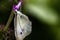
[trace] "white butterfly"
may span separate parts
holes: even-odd
[[[14,24],[15,34],[16,40],[22,40],[31,33],[32,29],[32,24],[28,17],[20,12],[21,11],[16,11],[14,19]]]

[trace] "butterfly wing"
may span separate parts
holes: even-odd
[[[31,22],[26,15],[22,14],[21,12],[17,11],[17,14],[14,19],[15,31],[15,36],[21,38],[19,39],[23,39],[31,33],[31,28],[32,30],[31,23]],[[21,34],[21,32],[22,32],[22,33]]]

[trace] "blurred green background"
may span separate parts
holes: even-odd
[[[26,14],[30,19],[32,22],[32,32],[29,36],[24,39],[27,40],[60,40],[60,0],[23,0],[22,10],[21,8],[22,13]],[[13,5],[18,3],[18,0],[0,0],[0,24],[6,24],[7,21],[12,10]]]

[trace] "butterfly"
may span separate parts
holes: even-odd
[[[21,13],[20,11],[16,11],[14,19],[14,27],[16,40],[22,40],[31,33],[32,29],[32,23],[29,19],[27,15],[26,17],[26,15]]]

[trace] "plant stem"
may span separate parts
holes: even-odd
[[[5,26],[4,31],[7,31],[9,26],[10,26],[11,23],[14,15],[14,11],[12,9],[12,11],[7,22]]]

